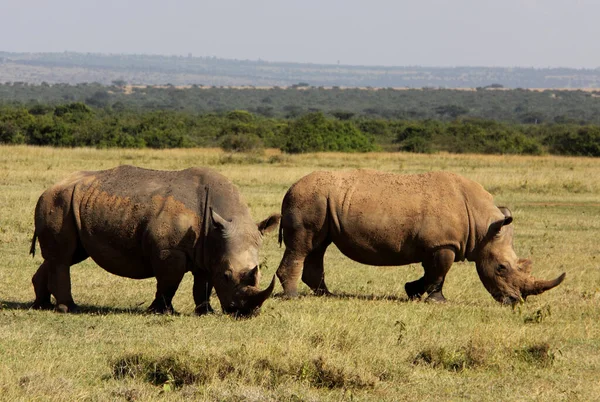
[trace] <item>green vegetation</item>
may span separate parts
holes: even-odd
[[[370,135],[361,132],[353,122],[328,119],[320,112],[315,112],[300,117],[289,123],[284,133],[283,143],[281,149],[286,152],[291,153],[298,153],[332,151],[347,152],[358,151],[363,152],[375,150],[373,143],[375,139]]]
[[[188,86],[184,87],[164,86],[129,86],[115,85],[105,86],[97,83],[40,85],[16,83],[0,83],[0,104],[40,108],[68,103],[81,102],[96,108],[118,111],[144,112],[161,110],[183,112],[192,114],[223,113],[235,110],[245,110],[264,117],[294,118],[307,113],[319,111],[342,120],[364,117],[391,120],[429,120],[451,121],[457,118],[474,118],[508,123],[533,124],[600,124],[600,91],[568,90],[552,90],[536,91],[519,89],[509,90],[480,89],[476,90],[434,89],[404,89],[382,88],[377,89],[306,87],[280,88],[241,88]]]
[[[0,145],[0,391],[0,400],[183,401],[416,401],[432,399],[443,401],[593,401],[600,395],[600,308],[599,230],[600,160],[580,157],[390,153],[322,153],[291,155],[268,149],[262,154],[226,153],[217,149],[120,149],[68,148]],[[407,301],[403,285],[422,276],[422,266],[376,267],[362,265],[343,256],[334,246],[325,255],[325,278],[335,297],[315,297],[303,283],[297,300],[285,300],[276,296],[266,301],[259,316],[239,321],[222,314],[216,295],[211,301],[217,313],[202,317],[194,316],[191,273],[186,275],[172,303],[180,315],[162,316],[144,314],[155,293],[155,281],[122,278],[106,272],[89,259],[71,268],[73,296],[83,312],[76,315],[27,310],[34,297],[31,278],[42,260],[39,250],[34,259],[28,254],[33,228],[33,214],[37,199],[46,188],[76,170],[106,169],[124,163],[155,169],[181,169],[193,166],[211,166],[237,184],[257,221],[279,210],[287,188],[305,174],[322,169],[374,168],[397,173],[418,173],[441,169],[462,174],[478,182],[495,195],[496,204],[510,206],[514,216],[516,253],[533,261],[534,276],[551,279],[566,271],[565,283],[513,309],[496,303],[480,282],[474,263],[457,263],[448,274],[444,289],[448,302],[444,305]],[[261,288],[270,281],[284,252],[273,233],[264,238]]]
[[[572,123],[550,124],[516,124],[464,117],[448,120],[402,120],[348,115],[339,112],[330,117],[321,112],[306,113],[293,118],[267,117],[242,110],[199,114],[183,111],[162,110],[137,112],[112,108],[95,108],[79,102],[58,105],[36,104],[29,107],[19,106],[0,106],[0,143],[70,147],[87,146],[99,147],[146,148],[221,147],[226,150],[237,152],[256,151],[265,148],[278,148],[288,153],[335,151],[346,152],[365,152],[382,149],[421,153],[447,152],[454,153],[513,154],[537,155],[547,153],[561,155],[600,156],[600,127],[593,125],[581,125]]]

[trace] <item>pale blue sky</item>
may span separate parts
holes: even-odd
[[[97,1],[75,0],[0,0],[0,51],[57,52],[66,51],[116,53],[174,54],[258,60],[364,65],[483,66],[559,67],[592,68],[600,67],[600,0],[368,0],[310,0],[296,1],[274,0],[173,0],[167,1],[145,0],[107,0]]]

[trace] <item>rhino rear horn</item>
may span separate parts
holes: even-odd
[[[221,229],[221,230],[225,230],[230,226],[231,222],[227,220],[222,217],[214,210],[213,210],[211,206],[210,210],[211,216],[211,221],[213,225],[214,226]]]
[[[534,280],[529,283],[522,291],[523,296],[526,297],[530,295],[535,295],[540,294],[557,286],[561,284],[565,278],[566,273],[562,273],[561,275],[553,280]]]
[[[503,224],[502,223],[503,226],[508,225],[512,223],[513,219],[512,213],[509,208],[503,206],[499,206],[498,209],[502,212],[505,217]]]

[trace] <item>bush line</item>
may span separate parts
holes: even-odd
[[[183,111],[135,111],[93,108],[79,101],[59,106],[37,105],[28,108],[21,106],[0,106],[0,143],[66,147],[178,148],[191,147],[222,147],[225,151],[242,152],[260,150],[265,147],[278,148],[288,153],[323,152],[366,152],[379,150],[430,153],[438,152],[496,154],[520,154],[535,155],[546,154],[600,157],[600,126],[569,123],[519,124],[460,117],[451,121],[429,120],[405,120],[327,115],[319,111],[288,119],[266,117],[241,110],[219,113],[196,114]]]

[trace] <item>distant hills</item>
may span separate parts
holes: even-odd
[[[426,87],[443,88],[476,88],[480,87],[571,89],[600,87],[600,69],[543,68],[457,67],[433,67],[411,66],[399,67],[332,65],[223,59],[208,57],[81,53],[70,52],[56,53],[16,53],[0,51],[0,82],[20,82],[40,84],[96,82],[102,84],[125,83],[137,85],[157,85],[252,86],[314,86],[420,88]]]

